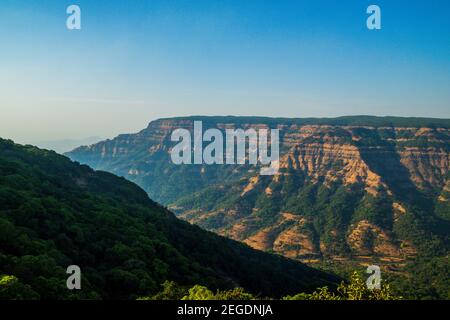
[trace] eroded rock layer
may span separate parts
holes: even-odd
[[[308,262],[315,262],[327,259],[360,261],[363,265],[374,259],[396,268],[417,255],[419,250],[432,246],[445,247],[448,239],[450,186],[449,178],[450,154],[450,120],[396,118],[354,117],[331,119],[287,119],[216,117],[190,117],[158,120],[151,122],[147,128],[136,134],[128,134],[87,147],[81,147],[69,153],[70,157],[83,163],[124,176],[142,186],[153,199],[168,206],[182,218],[205,228],[245,243],[252,247]],[[193,131],[193,120],[202,120],[204,128],[280,129],[280,169],[276,175],[262,177],[258,167],[247,165],[174,165],[170,160],[170,150],[176,144],[169,139],[174,129],[183,128]]]

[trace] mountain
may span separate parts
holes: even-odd
[[[448,252],[448,239],[450,228],[450,119],[355,116],[354,117],[297,119],[253,117],[195,117],[158,119],[150,123],[147,128],[135,134],[126,134],[86,147],[80,147],[67,154],[70,158],[98,169],[109,171],[136,182],[154,199],[172,209],[181,218],[207,229],[265,251],[274,252],[309,263],[331,261],[336,263],[379,264],[388,270],[401,272],[407,263],[423,257],[445,256]],[[204,128],[258,128],[278,128],[280,132],[280,170],[273,176],[260,175],[258,167],[247,165],[176,165],[171,162],[170,150],[176,144],[169,139],[174,129],[183,128],[192,131],[195,120],[202,121]]]
[[[68,139],[52,140],[32,142],[31,144],[44,149],[52,150],[58,153],[62,153],[70,151],[77,147],[81,145],[89,145],[98,142],[103,139],[97,136],[93,137],[89,137],[82,139]]]
[[[276,297],[289,293],[312,290],[321,285],[335,283],[338,278],[291,260],[252,249],[238,242],[218,236],[176,218],[171,212],[149,199],[148,195],[134,183],[105,172],[95,171],[87,166],[78,164],[52,151],[42,150],[32,146],[22,146],[0,138],[0,275],[16,276],[21,284],[20,297],[51,299],[77,299],[81,298],[130,299],[159,292],[160,284],[168,279],[183,285],[203,284],[214,288],[229,288],[240,286],[256,294]],[[66,268],[71,264],[79,265],[82,273],[82,290],[69,291],[66,287]]]

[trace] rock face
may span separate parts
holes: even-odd
[[[243,242],[257,249],[279,253],[288,257],[308,262],[316,262],[324,259],[356,261],[363,263],[375,260],[396,269],[422,250],[447,251],[450,216],[449,212],[450,120],[405,118],[348,117],[332,119],[280,119],[245,117],[191,117],[155,120],[147,128],[136,134],[128,134],[90,146],[76,149],[68,154],[73,159],[102,170],[110,171],[134,181],[147,191],[152,198],[174,210],[181,218],[218,233]],[[170,150],[176,144],[169,139],[172,131],[178,128],[193,129],[193,120],[202,120],[204,128],[280,129],[280,170],[274,176],[260,176],[258,168],[248,165],[173,165],[170,160]]]

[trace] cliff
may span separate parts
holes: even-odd
[[[136,134],[128,134],[90,146],[78,148],[68,154],[71,158],[96,168],[121,175],[139,184],[155,200],[171,208],[183,219],[261,250],[279,253],[288,257],[308,262],[318,262],[323,260],[348,261],[366,264],[376,261],[396,271],[420,252],[445,252],[448,246],[449,208],[450,119],[382,118],[362,116],[327,119],[289,119],[246,117],[197,117],[162,119],[151,122],[147,128]],[[192,129],[194,120],[202,120],[204,128],[280,129],[280,170],[275,176],[261,176],[256,167],[249,165],[173,165],[170,160],[170,151],[175,143],[170,141],[171,132],[178,128]]]

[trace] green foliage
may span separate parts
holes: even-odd
[[[221,291],[217,292],[215,296],[216,300],[255,300],[256,298],[255,296],[247,292],[242,288],[235,288],[231,290]]]
[[[308,289],[314,286],[336,282],[338,278],[287,259],[254,250],[237,242],[223,238],[177,219],[172,213],[150,200],[145,192],[133,183],[105,172],[95,171],[88,167],[72,162],[68,158],[30,146],[19,146],[10,141],[0,139],[0,273],[13,276],[21,280],[8,280],[10,284],[2,289],[5,296],[11,298],[74,299],[134,299],[139,296],[152,296],[158,292],[158,284],[170,279],[186,286],[198,284],[210,287],[214,290],[232,288],[234,283],[238,283],[251,292],[261,292],[268,295],[278,296],[301,288]],[[67,278],[66,267],[72,264],[80,265],[82,272],[82,290],[67,290],[65,282]]]
[[[252,300],[256,299],[253,295],[247,292],[242,288],[236,288],[229,290],[217,290],[215,294],[205,286],[196,285],[188,289],[188,288],[179,285],[172,281],[166,281],[162,284],[163,290],[152,296],[141,297],[137,300]]]
[[[27,300],[38,299],[39,295],[34,291],[33,291],[29,285],[26,285],[20,282],[18,278],[14,276],[4,275],[0,277],[0,300]]]
[[[397,292],[408,299],[441,299],[450,300],[450,260],[448,255],[443,257],[423,258],[411,263],[405,268],[406,274],[402,275],[388,275],[388,279],[396,289]]]
[[[204,286],[196,285],[194,287],[190,288],[187,295],[182,298],[182,300],[213,300],[216,298],[215,297],[214,293]]]
[[[180,286],[176,283],[172,281],[165,281],[162,285],[163,289],[159,292],[156,294],[152,296],[142,297],[138,298],[138,300],[180,300],[185,296],[188,294],[188,289],[185,287]]]
[[[349,284],[342,283],[337,289],[338,294],[345,300],[397,300],[403,298],[395,296],[389,284],[383,282],[380,289],[368,289],[366,283],[359,273],[355,272],[351,276]]]
[[[335,290],[330,290],[327,286],[321,287],[311,293],[304,292],[293,295],[289,295],[282,298],[282,300],[399,300],[403,297],[396,295],[394,291],[389,284],[382,280],[381,289],[368,289],[365,281],[359,272],[354,271],[351,275],[348,283],[342,282]],[[157,294],[151,297],[143,297],[138,300],[159,300],[157,299],[182,300],[255,300],[261,299],[247,292],[242,288],[237,288],[221,291],[219,290],[215,293],[205,286],[197,285],[187,289],[178,285],[174,282],[166,282],[162,284],[163,290]]]
[[[235,289],[221,291],[219,290],[215,293],[203,286],[196,285],[189,289],[187,294],[181,300],[254,300],[257,298],[251,294],[247,292],[242,288],[233,288]]]
[[[398,300],[403,298],[395,295],[389,284],[383,282],[380,289],[368,289],[366,283],[359,273],[355,271],[351,276],[349,283],[342,282],[338,287],[335,292],[329,291],[328,287],[322,287],[310,294],[301,293],[293,296],[287,296],[282,299],[289,300]]]

